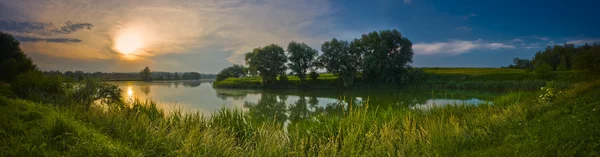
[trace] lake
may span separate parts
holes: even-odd
[[[183,111],[202,112],[205,116],[216,110],[223,108],[231,108],[238,109],[255,114],[264,114],[264,116],[274,116],[279,115],[293,118],[293,113],[303,114],[316,113],[334,113],[345,109],[350,104],[362,105],[367,103],[371,107],[385,108],[392,107],[408,107],[412,109],[427,109],[433,106],[448,105],[475,105],[488,103],[500,94],[491,92],[473,91],[441,90],[390,89],[382,90],[330,90],[308,91],[286,90],[249,90],[227,89],[212,89],[212,81],[158,81],[148,82],[136,81],[108,82],[117,85],[123,90],[124,97],[130,101],[134,99],[145,100],[152,100],[158,102],[159,106],[166,110],[179,109]]]

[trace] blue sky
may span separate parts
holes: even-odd
[[[320,50],[320,44],[332,38],[350,40],[370,31],[389,29],[397,29],[413,42],[415,54],[412,65],[419,67],[447,66],[454,67],[498,67],[510,64],[514,57],[531,58],[534,53],[550,45],[568,43],[580,45],[586,42],[600,42],[600,23],[595,6],[600,6],[600,1],[515,1],[511,0],[497,1],[478,1],[474,0],[456,1],[430,0],[374,0],[368,1],[316,0],[312,1],[298,0],[281,1],[275,0],[170,0],[124,1],[116,0],[96,1],[92,0],[54,1],[7,0],[0,3],[0,30],[15,35],[22,43],[23,50],[44,70],[120,71],[138,71],[146,65],[158,71],[195,71],[207,73],[217,73],[220,69],[234,64],[243,64],[243,54],[257,47],[275,43],[285,47],[291,40],[304,42]],[[123,45],[129,48],[124,53]]]

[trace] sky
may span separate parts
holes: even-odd
[[[322,43],[333,38],[351,40],[369,32],[395,28],[412,41],[414,53],[412,67],[497,67],[509,65],[514,57],[531,58],[535,53],[551,45],[569,43],[580,45],[587,43],[600,42],[600,23],[595,6],[600,6],[600,1],[526,0],[492,0],[488,1],[472,0],[455,1],[439,0],[284,0],[80,0],[2,0],[0,4],[0,31],[9,33],[21,42],[21,47],[41,70],[48,70],[97,72],[136,72],[147,66],[156,71],[218,73],[221,69],[236,64],[244,64],[243,54],[255,48],[275,43],[285,48],[290,41],[304,42],[319,50]]]

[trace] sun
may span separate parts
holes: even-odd
[[[115,46],[114,48],[125,55],[128,55],[143,47],[143,42],[141,37],[137,33],[133,32],[124,32],[117,36],[117,37],[115,41]]]

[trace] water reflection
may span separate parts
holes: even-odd
[[[440,106],[448,104],[466,104],[475,105],[488,102],[488,100],[492,100],[497,93],[459,91],[403,90],[371,90],[349,91],[271,91],[251,90],[213,89],[211,82],[193,81],[155,81],[153,82],[111,82],[120,86],[124,92],[124,96],[131,99],[136,98],[143,100],[148,99],[155,100],[167,109],[177,107],[187,111],[198,111],[207,115],[216,110],[223,108],[241,109],[252,115],[254,119],[273,121],[281,123],[298,121],[319,115],[340,115],[346,113],[350,105],[368,105],[372,108],[399,108],[428,109],[434,106]]]

